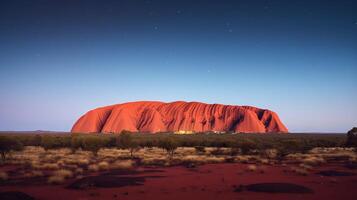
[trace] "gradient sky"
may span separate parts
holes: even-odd
[[[69,131],[76,119],[90,109],[100,106],[138,100],[158,100],[167,102],[179,100],[240,105],[250,105],[275,110],[291,132],[344,132],[357,124],[357,1],[336,0],[280,1],[247,1],[154,1],[116,1],[44,0],[40,1],[22,0],[0,0],[0,130],[46,130]]]

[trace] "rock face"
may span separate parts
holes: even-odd
[[[236,106],[216,104],[208,104],[196,102],[187,102],[179,101],[170,103],[166,103],[153,101],[142,101],[138,102],[131,102],[103,107],[92,110],[83,115],[74,125],[71,132],[82,133],[119,133],[125,130],[133,132],[144,132],[148,133],[167,132],[186,133],[214,131],[215,132],[231,132],[254,133],[269,133],[273,132],[286,133],[289,131],[280,120],[277,114],[272,111],[249,106]]]

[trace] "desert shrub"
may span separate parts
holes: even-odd
[[[34,146],[41,146],[41,143],[42,139],[41,135],[38,135],[38,134],[34,136],[29,139],[29,143],[28,144],[24,143],[24,144]]]
[[[71,142],[70,139],[71,139],[70,137],[58,136],[57,136],[46,135],[41,137],[41,145],[44,149],[48,150],[49,149],[56,149],[58,148],[69,147]]]
[[[73,154],[76,150],[77,150],[81,148],[82,150],[83,148],[83,142],[82,137],[78,136],[72,136],[71,139],[71,149]]]
[[[225,155],[226,153],[226,152],[223,148],[219,147],[217,147],[213,149],[210,153],[210,154],[215,155]]]
[[[196,152],[201,154],[205,153],[205,147],[203,146],[195,146],[195,148]]]
[[[241,149],[241,153],[244,155],[247,155],[248,154],[253,150],[257,148],[257,144],[251,140],[247,139],[245,139],[238,143],[238,147]]]
[[[7,155],[12,151],[19,151],[23,149],[23,147],[22,143],[14,138],[6,136],[0,136],[0,150],[1,158],[2,162],[5,162],[6,160]]]
[[[239,154],[240,152],[241,154],[241,149],[236,147],[232,147],[230,153],[231,156],[234,156]]]
[[[167,151],[169,158],[170,160],[173,156],[175,151],[178,147],[179,144],[178,143],[174,138],[169,136],[169,137],[164,138],[159,141],[159,147]]]
[[[296,139],[289,139],[285,140],[281,140],[279,144],[277,146],[277,157],[280,161],[281,160],[286,156],[289,154],[298,153],[305,153],[312,148],[310,145],[307,145],[303,142]]]
[[[138,142],[132,137],[132,133],[128,133],[124,132],[125,133],[122,133],[118,136],[116,141],[117,147],[124,149],[128,149],[130,153],[130,156],[133,157],[133,153],[139,149],[140,147]]]

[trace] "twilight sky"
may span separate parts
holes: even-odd
[[[153,0],[141,1],[134,0],[120,1],[43,0],[39,1],[25,0],[0,0],[0,130],[48,130],[69,131],[75,120],[91,108],[135,100],[158,100],[166,102],[180,100],[239,105],[250,105],[275,110],[291,132],[344,132],[357,124],[357,1],[335,0],[278,1],[272,0],[216,1],[157,1]]]

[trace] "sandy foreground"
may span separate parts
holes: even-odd
[[[348,168],[342,164],[326,164],[313,169],[310,174],[305,176],[294,173],[288,170],[292,166],[284,165],[264,165],[258,166],[256,170],[252,171],[247,170],[248,164],[236,163],[223,163],[219,164],[208,164],[190,168],[182,166],[166,167],[139,167],[132,170],[118,170],[101,172],[90,175],[93,179],[81,179],[69,179],[65,183],[58,185],[50,185],[40,178],[35,178],[20,180],[16,182],[0,184],[0,192],[13,191],[23,192],[36,199],[50,199],[54,200],[67,199],[131,199],[135,200],[152,199],[169,199],[173,200],[192,199],[265,199],[324,199],[357,199],[357,177],[356,169]],[[258,183],[292,183],[306,188],[310,191],[298,191],[290,190],[286,191],[261,192],[251,191],[247,185]]]

